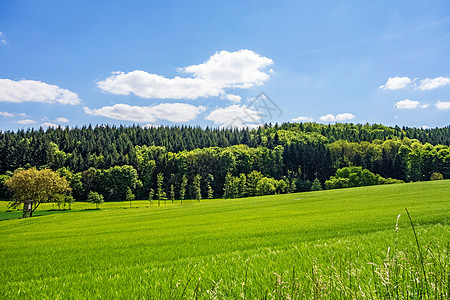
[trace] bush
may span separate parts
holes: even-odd
[[[430,176],[430,180],[443,180],[443,175],[440,173],[435,172]]]

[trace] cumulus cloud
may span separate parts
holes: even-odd
[[[22,119],[24,120],[20,120],[16,122],[16,123],[24,125],[33,124],[37,123],[36,122],[36,121],[29,119]]]
[[[336,120],[335,116],[332,114],[328,114],[324,116],[322,116],[321,115],[320,120],[326,122],[335,122]]]
[[[430,105],[428,104],[424,104],[420,105],[420,102],[407,99],[406,99],[394,103],[395,108],[400,109],[411,109],[422,108],[426,108]]]
[[[335,116],[332,114],[328,114],[320,117],[320,120],[324,122],[335,122],[337,121],[341,122],[350,120],[355,118],[355,116],[353,114],[349,113],[342,113]]]
[[[59,118],[56,118],[54,122],[59,123],[67,123],[70,121],[66,118],[62,117],[57,117]]]
[[[38,81],[30,80],[25,80],[15,81],[7,79],[0,79],[0,102],[11,102],[16,103],[29,102],[56,103],[74,105],[79,104],[80,100],[77,94],[66,89],[63,89],[55,85],[52,85]]]
[[[299,117],[292,119],[291,120],[291,121],[296,122],[313,122],[314,120],[313,118],[305,116],[299,116]]]
[[[404,88],[411,84],[412,80],[410,78],[406,77],[389,77],[389,78],[385,85],[381,85],[379,88],[391,90],[396,90]]]
[[[419,90],[430,90],[444,86],[449,85],[450,83],[450,78],[442,77],[436,77],[438,78],[430,79],[432,78],[427,78],[423,80],[421,80],[420,84],[418,87]]]
[[[7,112],[0,112],[0,116],[7,117],[13,117],[14,115],[14,114]]]
[[[141,123],[154,122],[158,119],[168,120],[174,122],[186,122],[195,119],[201,112],[205,111],[205,107],[201,106],[195,106],[183,103],[164,103],[154,106],[133,106],[126,104],[116,104],[112,106],[107,106],[97,109],[91,109],[87,107],[83,107],[85,113],[96,116],[101,116],[118,120],[132,121]]]
[[[188,66],[183,68],[179,68],[178,71],[185,74],[191,74],[191,77],[181,77],[167,78],[161,75],[153,74],[140,70],[136,70],[128,73],[120,72],[115,72],[109,77],[102,81],[97,82],[98,87],[107,92],[118,95],[128,95],[132,93],[143,98],[174,99],[196,99],[202,97],[216,97],[221,96],[229,100],[237,102],[239,96],[233,95],[226,95],[225,89],[244,89],[262,84],[270,78],[269,73],[263,70],[274,62],[271,59],[261,56],[250,50],[240,50],[235,52],[221,51],[216,53],[205,62],[201,64]]]
[[[240,102],[242,98],[238,95],[229,94],[224,97],[224,98],[233,102]]]
[[[439,101],[435,103],[435,106],[440,110],[445,110],[450,109],[450,102]]]
[[[341,113],[336,116],[336,120],[342,122],[340,121],[345,121],[350,120],[355,118],[355,116],[353,114],[349,113]]]
[[[212,121],[217,125],[224,127],[240,127],[238,128],[246,127],[255,128],[261,125],[256,124],[261,121],[261,112],[249,108],[245,105],[239,105],[235,104],[227,107],[215,109],[204,119]]]
[[[45,122],[43,123],[39,126],[44,127],[58,128],[60,125],[53,123],[49,122]]]

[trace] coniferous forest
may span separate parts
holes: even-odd
[[[229,129],[190,127],[182,126],[143,128],[138,126],[89,126],[78,128],[56,128],[0,132],[0,196],[7,197],[7,191],[3,183],[17,169],[35,167],[39,169],[48,168],[56,171],[68,180],[74,197],[78,200],[86,200],[90,192],[98,192],[107,199],[125,199],[130,190],[140,199],[170,199],[226,197],[230,198],[269,194],[294,192],[335,187],[358,186],[336,178],[349,171],[341,171],[347,167],[359,167],[358,180],[364,183],[363,174],[380,177],[379,183],[422,181],[433,179],[450,178],[450,126],[432,129],[389,127],[378,125],[341,124],[325,125],[314,123],[285,123],[281,125],[268,124],[257,129]]]

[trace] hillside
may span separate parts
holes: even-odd
[[[382,298],[395,292],[390,285],[383,286],[384,262],[392,263],[392,257],[402,257],[402,273],[394,278],[400,280],[400,293],[421,293],[426,287],[412,283],[411,276],[420,276],[415,238],[405,211],[406,206],[412,216],[421,245],[430,247],[423,257],[428,262],[426,272],[434,272],[434,278],[428,278],[430,286],[443,293],[447,290],[449,263],[448,244],[450,240],[450,180],[357,188],[235,199],[194,202],[148,208],[148,202],[135,202],[132,209],[123,209],[128,203],[105,203],[100,211],[83,209],[93,205],[75,202],[73,212],[49,215],[19,220],[5,220],[0,222],[0,276],[2,280],[0,294],[7,298],[124,298],[178,299],[183,298],[258,298],[309,297],[334,298],[339,297]],[[395,233],[396,219],[400,213],[399,230]],[[442,271],[438,261],[444,263]]]

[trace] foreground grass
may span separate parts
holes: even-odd
[[[0,294],[5,298],[65,299],[94,298],[144,298],[156,299],[209,298],[226,299],[247,298],[251,299],[344,298],[367,298],[371,299],[396,298],[447,298],[449,293],[450,183],[442,181],[371,187],[227,200],[203,201],[199,203],[147,207],[149,202],[132,202],[140,209],[125,209],[127,202],[104,203],[101,210],[82,210],[93,206],[85,203],[74,204],[72,213],[60,213],[22,220],[6,220],[0,222]],[[405,207],[411,212],[420,245],[418,249]],[[394,228],[399,214],[398,229]]]

